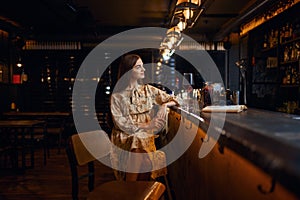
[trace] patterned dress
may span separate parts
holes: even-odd
[[[139,85],[138,87],[131,90],[125,90],[121,92],[112,94],[111,99],[111,111],[114,124],[114,127],[112,131],[111,138],[112,143],[118,148],[112,148],[111,157],[112,167],[119,170],[115,170],[115,175],[118,180],[124,180],[127,165],[128,156],[128,152],[133,149],[136,148],[142,149],[147,152],[152,164],[154,170],[151,173],[151,177],[154,179],[167,173],[166,168],[166,157],[163,151],[156,151],[155,141],[154,141],[157,135],[153,134],[153,130],[140,130],[136,124],[150,122],[154,115],[153,110],[154,110],[153,105],[162,105],[162,104],[170,101],[174,101],[178,104],[177,100],[163,91],[150,85]],[[118,151],[119,148],[123,151]]]

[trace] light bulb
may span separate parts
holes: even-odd
[[[181,32],[182,31],[186,28],[186,22],[181,21],[177,24],[177,26]]]
[[[193,11],[189,9],[185,9],[184,11],[183,9],[183,14],[186,20],[187,19],[191,19],[193,16]]]

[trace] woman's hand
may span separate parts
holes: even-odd
[[[156,116],[159,118],[164,119],[166,119],[167,113],[167,106],[168,105],[165,104],[161,105],[158,111]]]
[[[145,123],[141,123],[137,126],[139,126],[139,128],[147,130],[152,130],[154,134],[159,132],[160,131],[164,128],[166,122],[165,118],[161,118],[157,116],[150,121],[151,122]]]
[[[163,129],[166,123],[166,122],[165,118],[161,118],[157,116],[158,117],[153,118],[149,124],[149,128],[154,130],[154,132],[158,132]]]

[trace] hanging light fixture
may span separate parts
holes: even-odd
[[[168,30],[166,34],[166,36],[164,42],[168,45],[170,49],[174,49],[179,46],[181,42],[183,39],[182,35],[181,34],[180,29],[176,26],[174,27],[173,27],[169,29]]]
[[[183,29],[188,28],[194,27],[193,26],[199,17],[203,10],[203,8],[201,8],[201,0],[178,0],[176,4],[175,10],[174,13],[172,20],[172,22],[175,21],[175,17],[177,19],[179,19],[179,21],[177,25],[181,30],[185,30]]]
[[[175,27],[170,28],[166,33],[166,37],[163,40],[160,45],[160,52],[163,58],[163,60],[169,60],[172,55],[175,51],[175,49],[179,46],[183,39],[183,38],[179,29],[176,25]]]
[[[194,11],[200,6],[201,2],[201,0],[178,0],[176,4],[177,11],[178,10],[180,10],[183,14],[185,18],[186,19],[188,20],[192,18],[193,16]]]

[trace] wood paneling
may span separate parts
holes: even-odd
[[[217,143],[209,154],[203,158],[198,158],[198,152],[204,140],[206,133],[194,124],[191,126],[186,126],[183,134],[189,135],[195,128],[199,129],[191,145],[188,149],[178,160],[171,164],[168,168],[169,175],[174,193],[177,200],[186,199],[216,200],[231,199],[247,199],[251,200],[256,199],[264,199],[268,200],[277,199],[282,199],[286,200],[291,199],[298,199],[295,195],[282,186],[278,181],[273,180],[271,176],[245,158],[240,155],[236,152],[224,146],[220,146],[220,142]],[[193,123],[176,113],[171,113],[169,120],[170,127],[168,135],[171,139],[177,132],[177,127],[180,122],[179,119],[183,120],[185,124]],[[273,189],[272,186],[274,182],[275,186]],[[213,140],[211,136],[209,140]]]

